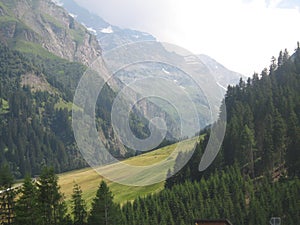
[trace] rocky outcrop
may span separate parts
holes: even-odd
[[[20,40],[39,44],[48,51],[58,56],[66,59],[70,61],[76,61],[88,65],[101,55],[101,49],[95,36],[89,33],[85,27],[75,21],[73,17],[68,14],[64,9],[56,5],[50,0],[11,0],[8,4],[5,0],[0,0],[8,9],[7,11],[1,10],[0,15],[7,20],[0,28],[2,36],[10,39],[15,38],[16,42]]]
[[[50,85],[44,75],[38,75],[34,73],[27,73],[21,76],[21,86],[29,86],[32,92],[41,91],[46,91],[50,93],[55,93],[55,92],[54,88]]]
[[[4,16],[4,10],[0,5],[0,16]]]

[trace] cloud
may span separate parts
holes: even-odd
[[[300,8],[299,9],[300,5],[300,0],[282,0],[277,6],[277,7],[282,8],[292,8],[296,9],[295,8],[299,10]]]
[[[300,30],[295,25],[296,21],[300,21],[300,12],[294,8],[300,0],[267,0],[230,0],[226,1],[218,0],[130,0],[112,0],[108,1],[100,0],[75,0],[101,16],[109,22],[115,25],[130,28],[137,29],[148,32],[156,36],[159,40],[169,42],[182,46],[195,53],[203,53],[211,56],[231,69],[238,71],[250,76],[252,75],[254,71],[259,72],[270,63],[271,56],[277,56],[280,49],[287,48],[292,52],[300,38]],[[278,8],[282,5],[287,5],[288,2],[290,7]]]
[[[142,28],[144,25],[149,26],[156,23],[164,21],[165,13],[166,7],[167,9],[170,2],[170,0],[163,0],[165,1],[157,0],[120,0],[82,0],[74,0],[79,4],[86,7],[91,11],[96,13],[105,19],[112,24],[120,26],[124,28]]]

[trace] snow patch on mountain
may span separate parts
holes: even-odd
[[[199,64],[199,58],[193,55],[188,55],[190,56],[185,56],[184,58],[187,64],[191,64],[189,65],[195,64]]]
[[[153,36],[151,34],[143,32],[142,33],[141,31],[142,35],[147,36]]]
[[[97,35],[97,31],[94,29],[90,27],[87,27],[87,30],[95,35]]]
[[[62,7],[64,4],[59,0],[52,0],[53,3],[57,5]]]
[[[95,35],[97,35],[97,31],[93,28],[92,27],[88,27],[85,23],[81,23],[89,32]]]
[[[77,15],[70,13],[69,14],[70,16],[75,19],[78,17]]]
[[[101,32],[104,33],[110,34],[114,32],[112,26],[109,26],[106,28],[101,29]]]
[[[162,67],[162,71],[165,73],[169,75],[170,73],[170,72],[163,68]]]
[[[217,85],[222,88],[222,89],[226,91],[228,89],[223,86],[218,82],[217,81]]]

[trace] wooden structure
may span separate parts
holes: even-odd
[[[14,218],[14,211],[15,197],[19,191],[22,187],[22,186],[20,183],[19,185],[2,190],[0,190],[0,224],[13,224]]]
[[[229,220],[225,219],[218,219],[214,220],[194,220],[194,224],[197,225],[232,225],[232,224]]]

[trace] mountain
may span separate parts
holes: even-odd
[[[88,111],[97,116],[93,122],[99,132],[95,135],[106,141],[105,146],[114,157],[122,157],[131,154],[130,149],[122,148],[114,132],[112,110],[117,99],[121,102],[119,110],[129,112],[131,120],[118,119],[129,123],[132,131],[137,137],[147,139],[150,131],[144,128],[147,123],[145,115],[155,116],[164,113],[171,117],[167,122],[182,116],[186,117],[181,122],[188,125],[188,132],[195,127],[189,125],[191,101],[183,96],[187,93],[196,105],[199,118],[211,101],[216,108],[224,95],[214,96],[220,85],[211,83],[213,74],[219,75],[213,60],[207,66],[197,57],[186,52],[176,51],[173,46],[152,42],[145,43],[137,42],[131,44],[130,49],[123,46],[116,51],[112,49],[101,55],[93,41],[79,44],[81,55],[76,48],[66,49],[85,35],[74,36],[73,27],[63,25],[68,13],[48,0],[24,0],[12,1],[0,0],[0,6],[0,158],[0,223],[31,224],[68,224],[77,223],[76,217],[80,216],[84,224],[92,217],[105,218],[103,211],[115,216],[111,221],[121,224],[190,224],[195,218],[206,219],[227,218],[237,224],[265,224],[278,220],[291,225],[299,224],[300,166],[300,45],[291,58],[286,51],[266,69],[245,81],[241,79],[238,85],[229,86],[223,102],[227,108],[227,120],[221,117],[210,127],[216,127],[227,123],[227,129],[219,154],[206,172],[199,172],[199,163],[205,153],[210,154],[206,147],[210,137],[215,137],[219,133],[204,129],[202,135],[189,162],[183,157],[189,152],[176,147],[179,156],[167,155],[169,147],[165,148],[161,156],[156,152],[127,161],[136,165],[156,163],[161,159],[175,161],[174,172],[183,161],[184,168],[166,181],[165,189],[158,193],[145,196],[145,189],[137,187],[141,197],[118,206],[113,203],[113,195],[105,183],[101,184],[96,198],[86,203],[92,206],[90,213],[86,213],[82,196],[90,198],[91,193],[82,193],[79,187],[75,188],[73,198],[79,200],[68,202],[72,207],[78,205],[84,210],[75,210],[68,216],[63,196],[60,192],[54,170],[46,168],[40,177],[34,180],[28,178],[22,187],[12,188],[13,177],[22,178],[26,173],[39,174],[43,167],[52,165],[57,173],[87,166],[76,145],[70,120],[73,97],[79,81],[95,57],[108,63],[107,70],[117,73],[117,87],[105,85],[93,111],[89,108],[89,99],[83,99],[88,107],[74,106],[75,115]],[[128,111],[123,107],[128,93],[131,100],[140,100],[145,91],[150,97],[160,97],[142,103],[139,109]],[[123,170],[118,173],[109,165],[104,169],[112,168],[111,173],[123,178],[127,172],[128,177],[153,179],[162,172],[158,170],[148,176],[139,167],[142,177],[136,177],[130,172]],[[91,158],[96,161],[101,160],[103,155],[93,149],[88,149]],[[55,22],[42,19],[49,11],[52,7]],[[110,207],[105,207],[99,199],[108,193]],[[92,41],[97,39],[74,20],[74,26],[90,35]],[[129,85],[135,78],[144,80],[140,86]],[[132,187],[121,186],[117,191],[125,193]],[[172,115],[177,108],[184,108],[182,115]],[[119,91],[127,87],[128,92],[118,99]],[[92,82],[85,89],[88,93],[93,86]],[[197,84],[206,89],[202,92],[198,91]],[[59,46],[52,46],[46,41],[53,41]],[[90,124],[85,124],[79,129],[90,128]],[[210,102],[205,101],[206,95],[211,96]],[[85,180],[86,187],[91,185],[90,180]],[[189,146],[194,146],[193,140],[188,140]],[[203,115],[203,124],[209,123]],[[64,44],[64,36],[67,41],[64,48],[60,43]],[[89,175],[82,170],[80,176]],[[155,125],[163,124],[159,119]],[[44,25],[45,31],[38,31]],[[132,63],[126,67],[121,66],[127,63]],[[30,20],[38,20],[38,25]],[[59,26],[63,31],[55,31]],[[159,184],[147,190],[160,186]]]
[[[16,0],[10,1],[0,1],[0,7],[1,25],[0,29],[1,41],[5,43],[13,49],[15,49],[25,53],[35,53],[46,54],[50,52],[57,56],[68,60],[82,63],[87,65],[101,55],[101,49],[95,37],[87,31],[84,26],[76,22],[66,11],[49,0],[44,1],[34,0],[24,0],[20,1]]]
[[[2,87],[1,104],[2,133],[0,146],[1,156],[1,162],[10,164],[17,177],[23,177],[27,171],[34,174],[39,172],[43,165],[53,165],[58,172],[81,167],[85,165],[76,145],[71,126],[71,110],[74,94],[79,81],[89,65],[96,59],[103,60],[101,49],[96,37],[88,31],[87,25],[83,25],[77,22],[74,14],[70,14],[56,2],[48,0],[13,0],[8,2],[0,0],[0,40],[3,51],[3,58],[1,83]],[[190,78],[177,67],[189,65],[189,72],[195,74],[195,79],[203,86],[211,82],[209,69],[198,59],[189,55],[181,55],[157,42],[147,42],[148,46],[143,45],[145,40],[155,40],[152,36],[138,31],[125,30],[112,26],[116,32],[100,32],[99,37],[108,42],[105,47],[118,46],[122,43],[133,43],[129,57],[125,58],[119,56],[127,54],[126,48],[120,48],[118,52],[110,51],[103,51],[106,55],[106,62],[110,61],[108,69],[117,68],[128,60],[137,60],[146,59],[154,55],[163,60],[171,60],[174,65],[166,65],[159,63],[138,65],[124,69],[118,73],[113,85],[106,85],[96,104],[97,127],[101,139],[112,155],[118,158],[134,154],[131,150],[123,146],[115,134],[111,119],[111,112],[114,101],[120,90],[134,80],[134,76],[145,78],[155,75],[159,78],[171,81],[175,88],[166,88],[165,84],[149,82],[143,83],[142,89],[132,88],[128,96],[124,96],[121,100],[122,110],[126,99],[137,103],[133,109],[130,118],[130,127],[137,136],[142,139],[149,136],[148,124],[150,119],[157,117],[163,118],[168,128],[167,139],[172,141],[192,136],[203,127],[211,123],[212,119],[208,115],[208,104],[204,95],[208,93],[213,93],[216,88],[208,88],[204,94],[198,90],[195,80]],[[144,90],[151,92],[155,91],[173,97],[165,103],[158,98],[146,100],[140,98]],[[213,108],[217,110],[222,98],[214,96],[211,100]],[[188,110],[190,105],[185,97],[187,92],[195,104],[195,109]],[[99,29],[103,30],[108,24],[100,20]],[[180,121],[185,124],[184,133],[180,131]],[[17,127],[29,127],[18,132],[13,128]],[[18,69],[18,63],[24,64],[22,69]],[[176,108],[181,108],[181,114],[176,113]],[[27,103],[23,106],[18,99]],[[98,17],[87,21],[96,21]],[[20,55],[14,60],[14,54]],[[31,134],[37,136],[31,140]],[[111,35],[118,37],[117,41]],[[18,156],[26,154],[24,158]],[[7,73],[5,68],[9,68]]]
[[[88,30],[96,35],[100,43],[103,50],[108,51],[112,49],[123,45],[137,42],[152,41],[156,41],[155,37],[148,33],[130,29],[123,29],[119,27],[110,24],[98,15],[94,14],[90,12],[86,9],[80,6],[73,0],[59,0],[59,4],[65,8],[71,15],[88,28]],[[198,55],[200,60],[212,71],[215,76],[215,79],[226,89],[228,85],[238,84],[240,78],[245,76],[236,72],[229,70],[218,62],[212,58],[206,55],[202,54]]]
[[[0,56],[1,60],[0,71],[0,165],[8,164],[13,172],[14,176],[18,178],[23,177],[26,173],[39,174],[43,166],[53,166],[57,173],[87,166],[75,142],[71,124],[72,112],[72,104],[75,91],[80,80],[90,64],[97,58],[101,58],[101,49],[95,36],[75,20],[62,8],[49,0],[28,0],[8,1],[0,0]],[[96,117],[99,136],[112,155],[118,158],[122,158],[133,153],[122,145],[115,135],[111,123],[110,112],[116,93],[106,84],[96,104]],[[144,137],[146,132],[140,118],[136,116],[131,121],[131,126],[135,134]],[[83,111],[81,107],[75,106],[75,111]]]
[[[13,172],[14,176],[19,178],[24,176],[27,173],[34,174],[38,174],[42,167],[46,165],[51,165],[58,171],[63,171],[83,167],[85,163],[80,156],[72,137],[70,120],[68,120],[69,114],[68,110],[64,110],[64,104],[68,104],[63,98],[63,94],[56,86],[52,86],[50,80],[46,78],[48,73],[42,73],[40,68],[24,57],[20,52],[14,51],[0,44],[0,56],[1,60],[0,73],[0,116],[1,120],[0,131],[0,165],[8,164]],[[80,65],[73,65],[71,67],[81,70]]]
[[[71,0],[61,0],[57,3],[61,5],[66,9],[67,9],[71,16],[75,18],[85,26],[86,26],[88,30],[92,33],[96,35],[103,50],[107,51],[120,46],[131,43],[142,41],[155,41],[156,39],[152,35],[145,32],[129,29],[123,29],[117,26],[112,25],[107,22],[97,15],[89,12],[88,10],[78,5],[75,1]]]
[[[237,86],[229,86],[225,101],[228,107],[228,128],[226,138],[219,156],[210,169],[203,174],[198,172],[199,162],[209,136],[215,134],[207,132],[196,148],[196,153],[181,171],[166,182],[166,188],[161,191],[160,184],[152,186],[136,187],[136,192],[132,192],[132,188],[109,181],[109,188],[102,180],[96,196],[92,201],[90,192],[91,180],[95,181],[96,174],[86,170],[77,171],[82,181],[82,186],[85,190],[83,194],[80,187],[76,184],[72,199],[80,199],[80,204],[73,201],[66,202],[72,208],[79,205],[84,209],[87,205],[91,212],[71,210],[71,215],[67,214],[66,210],[59,211],[59,219],[65,224],[73,224],[69,218],[74,218],[76,224],[76,216],[84,214],[82,221],[92,224],[90,218],[96,216],[104,218],[103,214],[105,210],[117,220],[116,224],[190,224],[194,221],[216,222],[216,218],[226,218],[236,224],[263,224],[279,222],[294,225],[299,224],[300,214],[299,196],[300,186],[299,176],[300,172],[299,154],[300,138],[300,100],[300,50],[299,46],[291,59],[286,52],[278,62],[273,61],[269,69],[265,69],[260,75],[256,74],[246,82],[242,80]],[[2,208],[1,215],[2,222],[10,221],[13,217],[18,224],[23,224],[30,219],[30,223],[40,224],[41,219],[47,225],[56,213],[44,213],[43,218],[39,217],[41,211],[50,212],[49,207],[55,210],[57,204],[48,198],[40,197],[47,192],[47,197],[57,195],[60,189],[53,171],[48,169],[34,183],[28,178],[18,193],[13,196],[12,179],[8,167],[2,167],[0,171],[1,203],[9,206]],[[0,61],[6,72],[1,75],[1,84],[18,69],[22,74],[27,68],[33,69],[21,55],[4,47],[0,50],[0,55],[4,55]],[[166,157],[165,153],[171,151],[170,146],[165,149],[161,150],[162,154],[155,152],[128,160],[133,165],[143,165],[156,162],[161,159]],[[28,119],[28,124],[32,124],[36,130],[38,125],[33,117],[20,113],[19,109],[28,106],[26,99],[22,95],[15,97],[11,110],[10,118],[15,114]],[[70,186],[74,178],[68,173],[60,177],[69,197],[71,195]],[[108,208],[100,204],[94,205],[105,193],[109,193],[109,200],[112,207]],[[17,126],[11,121],[11,126],[15,129],[9,129],[8,133],[18,133],[23,128],[18,120]],[[113,200],[117,202],[124,200],[127,191],[129,201],[120,205],[112,204]],[[0,100],[2,113],[7,110],[7,102]],[[181,161],[184,151],[177,156],[176,163]],[[63,209],[66,201],[61,196],[60,203]],[[7,93],[7,89],[0,88],[1,92]],[[170,183],[175,178],[179,184]],[[39,129],[35,136],[43,133]],[[123,177],[125,170],[118,174]],[[92,182],[96,189],[98,183]],[[138,198],[131,200],[137,193]],[[34,203],[34,207],[25,203]],[[151,194],[144,196],[151,189]],[[24,215],[29,209],[31,213]],[[16,104],[19,98],[21,104]],[[81,199],[87,199],[87,204]],[[105,192],[101,191],[105,185]],[[49,192],[49,186],[53,187]]]
[[[178,104],[177,108],[186,108],[186,100],[183,95],[189,95],[190,100],[195,104],[197,115],[193,115],[193,109],[188,109],[182,118],[189,118],[182,121],[192,127],[199,127],[191,130],[185,135],[192,136],[194,131],[210,124],[218,118],[218,112],[224,93],[224,88],[233,83],[238,83],[239,79],[239,74],[229,71],[224,67],[218,64],[220,69],[212,68],[212,60],[203,60],[180,48],[166,44],[162,44],[156,41],[155,37],[143,32],[127,29],[122,29],[105,21],[99,16],[91,13],[87,10],[79,6],[75,1],[69,0],[62,0],[58,2],[68,10],[71,15],[87,27],[92,33],[96,34],[98,39],[101,44],[105,61],[111,71],[118,72],[113,74],[121,82],[119,87],[114,90],[121,90],[124,86],[128,86],[138,79],[147,79],[151,77],[158,79],[166,79],[171,82],[175,82],[177,88],[161,88],[165,90],[173,90],[168,94],[171,96],[179,96],[176,100]],[[175,127],[182,122],[171,106],[157,99],[148,99],[146,104],[137,105],[138,109],[145,118],[153,118],[160,110],[162,116],[169,125],[173,137],[178,137],[178,128]],[[132,99],[132,102],[136,102],[143,93],[154,88],[154,93],[160,93],[159,85],[143,82],[142,88],[134,90],[134,94],[125,97]],[[191,73],[189,75],[182,71],[184,67]],[[189,122],[190,118],[196,118],[197,122]],[[151,65],[145,61],[154,61]],[[210,110],[214,112],[211,118]],[[215,93],[211,90],[219,90]]]
[[[199,59],[207,66],[212,73],[219,84],[225,91],[227,90],[227,86],[230,85],[234,85],[238,83],[240,79],[241,78],[245,79],[246,77],[243,75],[239,73],[232,71],[228,69],[224,66],[212,58],[206,55],[202,54],[197,56],[199,57]]]

